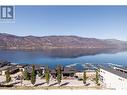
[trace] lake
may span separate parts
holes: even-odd
[[[103,53],[101,52],[97,53],[91,52],[93,53],[88,53],[84,52],[86,53],[80,52],[79,54],[79,51],[63,51],[65,50],[61,51],[57,50],[53,51],[52,50],[44,51],[26,51],[14,50],[16,51],[12,50],[0,50],[0,59],[9,61],[13,63],[31,64],[43,64],[43,65],[47,64],[51,67],[55,67],[57,64],[61,64],[65,66],[71,65],[73,64],[77,64],[77,67],[81,68],[82,65],[86,63],[99,64],[104,64],[111,63],[120,65],[127,66],[127,51],[114,53]]]

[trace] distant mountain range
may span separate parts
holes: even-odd
[[[9,34],[1,33],[0,34],[0,49],[18,50],[39,50],[56,49],[102,49],[100,50],[105,49],[115,49],[122,50],[127,49],[127,43],[126,41],[122,41],[114,39],[107,39],[105,40],[93,38],[86,38],[75,36],[46,36],[42,37],[30,36],[18,36]]]

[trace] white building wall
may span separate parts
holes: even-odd
[[[2,70],[2,75],[5,75],[6,71],[5,69],[3,72]]]
[[[107,88],[121,89],[127,89],[127,79],[121,77],[115,74],[114,74],[102,69],[100,69],[100,75],[103,76],[103,82]]]

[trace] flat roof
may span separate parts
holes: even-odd
[[[76,70],[74,68],[70,67],[64,67],[62,71],[62,74],[69,73],[76,73]],[[56,71],[55,69],[54,69],[50,69],[50,71],[52,74],[57,72]]]
[[[0,67],[0,71],[9,69],[11,66],[3,66],[5,67]]]
[[[123,67],[120,67],[114,66],[114,68],[125,71],[127,71],[127,68]]]
[[[3,66],[5,67],[0,67],[0,71],[6,70],[9,69],[10,71],[10,72],[15,70],[18,69],[16,66]]]
[[[110,67],[108,67],[100,66],[100,68],[105,70],[109,72],[119,76],[123,78],[126,78],[127,80],[127,73],[126,73],[119,71],[116,70]]]

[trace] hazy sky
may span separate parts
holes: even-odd
[[[40,36],[55,35],[75,35],[85,37],[91,37],[105,39],[110,39],[114,38],[122,40],[127,40],[127,6],[80,6],[16,6],[16,18],[15,23],[0,23],[0,32],[3,33],[8,33],[17,35],[21,36],[30,35]]]

